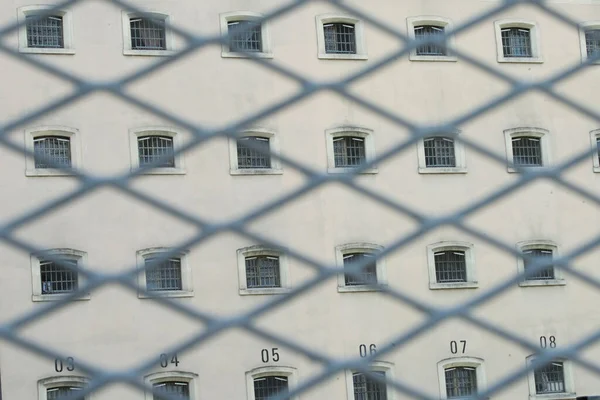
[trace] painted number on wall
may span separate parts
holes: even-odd
[[[159,361],[160,359],[160,365],[162,368],[166,368],[169,364],[169,357],[167,354],[163,353],[164,354],[160,354]],[[170,359],[170,363],[175,365],[177,367],[180,363],[178,359],[177,353],[174,353]]]
[[[262,349],[261,352],[261,359],[263,363],[268,363],[271,359],[273,362],[277,362],[280,360],[280,356],[278,352],[278,348],[272,348],[270,353],[268,349]]]
[[[552,348],[556,348],[557,345],[555,336],[547,336],[549,337],[544,336],[540,336],[540,347],[544,349],[548,347]]]
[[[54,366],[55,364],[55,371],[60,373],[61,372],[66,369],[68,371],[74,371],[75,368],[74,359],[73,357],[68,357],[64,360],[59,358],[55,359]]]
[[[372,355],[376,353],[377,352],[377,348],[375,344],[370,344],[367,350],[367,345],[365,344],[360,344],[359,347],[359,353],[360,357],[367,357],[368,355]]]
[[[459,341],[451,341],[450,344],[450,350],[452,354],[456,354],[459,353],[464,354],[466,351],[467,340],[461,340]]]

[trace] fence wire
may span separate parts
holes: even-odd
[[[104,92],[192,133],[193,139],[169,155],[188,152],[217,137],[238,138],[242,130],[264,118],[290,108],[302,101],[321,92],[331,92],[350,100],[390,122],[410,131],[410,138],[348,172],[330,175],[278,152],[268,155],[305,176],[306,182],[298,188],[282,196],[272,198],[244,215],[220,222],[209,221],[134,188],[130,182],[149,169],[164,164],[165,156],[128,173],[112,176],[101,176],[69,168],[79,183],[75,189],[28,212],[0,223],[0,236],[5,243],[28,254],[43,254],[43,250],[16,236],[14,231],[33,221],[72,204],[75,200],[106,187],[114,188],[130,198],[160,210],[174,218],[197,226],[199,233],[158,256],[143,268],[151,268],[221,233],[230,232],[286,252],[288,256],[313,268],[317,275],[292,288],[289,293],[269,299],[248,311],[230,315],[219,315],[147,292],[154,301],[192,320],[196,320],[206,325],[197,334],[173,347],[163,349],[164,354],[181,353],[229,330],[241,328],[251,335],[276,343],[321,364],[323,370],[305,379],[287,393],[276,396],[274,400],[292,399],[345,370],[361,371],[377,382],[386,382],[388,386],[410,397],[427,400],[435,398],[400,377],[393,379],[370,371],[371,362],[392,351],[396,351],[445,321],[456,318],[539,355],[534,361],[501,377],[469,399],[486,399],[498,393],[530,372],[564,356],[600,378],[600,365],[582,358],[582,351],[600,340],[600,330],[569,346],[541,351],[538,344],[474,315],[476,308],[496,298],[528,276],[536,276],[549,266],[543,261],[528,263],[527,270],[493,286],[457,305],[449,307],[434,306],[387,285],[378,287],[380,294],[412,308],[426,317],[423,321],[398,334],[378,349],[376,355],[343,359],[317,352],[286,336],[275,334],[257,326],[256,319],[289,303],[339,275],[341,269],[334,265],[326,265],[290,245],[250,231],[247,227],[251,222],[270,214],[309,192],[335,182],[416,222],[419,227],[398,238],[375,256],[380,258],[406,247],[427,233],[443,226],[451,226],[508,254],[522,256],[512,244],[501,241],[479,227],[467,224],[465,219],[536,181],[549,180],[599,206],[600,198],[592,192],[565,179],[566,172],[591,156],[596,150],[582,152],[559,164],[541,169],[520,169],[518,178],[467,205],[440,216],[429,216],[358,183],[354,178],[362,172],[394,157],[424,138],[441,132],[492,162],[506,167],[506,157],[456,133],[458,127],[528,93],[543,93],[575,112],[600,123],[600,114],[594,108],[566,97],[555,90],[556,86],[600,59],[600,53],[574,64],[543,80],[524,82],[457,49],[452,50],[459,60],[468,63],[494,79],[510,85],[510,90],[452,119],[433,125],[416,124],[400,112],[388,110],[351,92],[348,86],[370,76],[420,46],[443,47],[448,36],[461,34],[491,18],[521,5],[528,5],[564,24],[579,30],[579,23],[552,8],[543,0],[503,0],[448,32],[412,40],[395,26],[391,26],[369,13],[340,0],[292,0],[276,7],[261,18],[242,26],[244,30],[291,13],[308,3],[328,3],[397,39],[402,47],[338,80],[315,81],[271,60],[265,60],[250,52],[245,56],[255,64],[298,83],[300,88],[296,93],[272,105],[214,128],[195,123],[128,93],[126,89],[135,83],[188,57],[208,46],[220,46],[230,39],[224,35],[199,36],[167,22],[167,28],[185,41],[187,46],[171,55],[117,79],[103,81],[66,71],[37,58],[29,57],[0,40],[0,49],[3,53],[72,85],[73,89],[69,94],[0,124],[0,145],[14,152],[33,156],[32,152],[8,140],[9,133],[40,117],[49,115],[95,93]],[[85,278],[85,284],[60,299],[0,325],[0,337],[24,350],[53,360],[64,355],[18,333],[20,329],[59,310],[72,300],[107,285],[119,285],[136,294],[140,289],[135,281],[140,269],[134,265],[126,272],[115,274],[103,273],[100,265],[72,265],[49,253],[45,258],[69,270],[75,270]],[[154,356],[131,368],[123,370],[102,368],[87,361],[78,361],[78,367],[90,377],[90,383],[80,392],[60,399],[74,400],[115,383],[124,383],[145,392],[153,391],[141,378],[157,364]],[[600,236],[595,236],[571,251],[552,260],[552,265],[600,291],[600,280],[571,267],[573,260],[600,245]],[[148,18],[154,18],[125,0],[104,0],[104,2]],[[40,18],[88,0],[67,0],[39,14]],[[0,28],[0,39],[15,32],[26,22],[21,20]],[[263,155],[264,147],[249,141],[246,146]],[[159,394],[165,400],[177,400],[177,395]],[[356,274],[365,264],[357,262]]]

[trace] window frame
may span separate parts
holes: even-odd
[[[365,153],[365,162],[368,163],[372,161],[376,158],[374,131],[367,128],[356,126],[343,126],[325,130],[326,142],[328,173],[344,173],[353,172],[356,174],[375,174],[379,172],[377,166],[372,166],[357,172],[356,171],[358,167],[335,167],[334,139],[339,137],[352,136],[360,137],[364,139]]]
[[[512,19],[504,19],[495,21],[494,25],[496,41],[497,61],[499,63],[527,63],[531,64],[542,63],[544,62],[541,49],[540,32],[537,22],[531,20],[510,18]],[[532,57],[505,57],[503,47],[501,29],[515,28],[530,29],[530,42],[532,53]]]
[[[148,127],[129,129],[130,149],[130,154],[131,170],[134,171],[140,168],[139,160],[138,139],[144,136],[164,136],[173,138],[173,146],[175,167],[161,167],[143,170],[138,174],[147,175],[184,175],[186,172],[183,152],[179,151],[182,146],[182,134],[177,130],[171,127],[163,126],[150,126]]]
[[[387,380],[395,380],[394,369],[394,364],[390,362],[384,361],[373,361],[369,364],[370,366],[369,370],[376,372],[384,372]],[[354,400],[354,389],[353,374],[361,371],[357,370],[345,369],[346,386],[347,400]],[[387,400],[394,400],[396,391],[394,389],[391,385],[387,384],[386,389]]]
[[[284,294],[290,292],[291,288],[291,283],[288,260],[288,256],[284,250],[279,250],[271,248],[267,246],[259,245],[255,245],[237,249],[237,259],[239,286],[239,295],[265,295]],[[268,256],[279,257],[280,287],[262,288],[247,288],[246,266],[245,259],[253,256]]]
[[[597,140],[600,140],[600,129],[590,131],[590,142],[592,149],[593,172],[598,173],[600,172],[600,152],[598,148]]]
[[[417,141],[418,171],[421,174],[466,174],[467,172],[466,153],[464,143],[459,138],[460,131],[452,133],[427,136],[422,138]],[[448,137],[453,140],[456,166],[454,167],[428,167],[426,162],[425,145],[425,140],[431,138],[435,138],[438,137]]]
[[[177,381],[187,382],[189,390],[190,400],[197,400],[198,396],[197,385],[198,374],[190,372],[180,371],[165,371],[163,372],[157,372],[144,376],[144,383],[151,387],[153,384]],[[146,390],[144,395],[146,400],[153,400],[153,392]]]
[[[518,252],[522,253],[527,250],[532,249],[540,249],[552,251],[552,257],[554,259],[560,256],[558,245],[554,242],[549,240],[530,240],[517,243],[516,247]],[[564,278],[564,274],[561,268],[554,267],[554,279],[547,279],[543,280],[539,279],[535,280],[523,280],[518,283],[520,287],[560,286],[566,285],[566,281]],[[523,274],[525,270],[524,267],[524,259],[519,255],[517,258],[517,266],[519,274]]]
[[[338,276],[338,292],[342,293],[347,292],[373,292],[380,291],[379,285],[388,285],[385,258],[386,257],[379,257],[375,260],[376,264],[377,285],[350,285],[346,286],[344,267],[344,255],[351,253],[374,253],[383,251],[384,247],[376,244],[364,242],[355,242],[353,243],[347,243],[335,247],[336,266],[341,270]]]
[[[82,265],[87,267],[88,263],[88,257],[86,252],[69,248],[54,248],[30,254],[30,260],[32,279],[32,301],[36,302],[49,301],[57,301],[73,294],[69,293],[42,294],[40,258],[46,255],[54,257],[64,256],[66,258],[76,260],[78,267]],[[78,272],[77,281],[78,290],[86,285],[86,279],[84,275]],[[90,292],[73,297],[71,300],[90,300]]]
[[[565,388],[565,393],[537,394],[535,383],[535,370],[533,369],[527,372],[529,392],[529,398],[533,400],[534,399],[540,400],[544,399],[561,400],[569,400],[574,399],[577,397],[575,389],[572,362],[568,359],[562,357],[558,357],[552,361],[557,362],[563,362],[563,369]],[[534,362],[537,356],[535,355],[531,355],[526,358],[526,365],[529,366]]]
[[[130,12],[125,10],[121,11],[122,23],[123,49],[123,55],[132,56],[170,56],[174,54],[176,49],[175,44],[175,37],[174,33],[169,27],[173,22],[173,16],[167,13],[153,10],[144,10],[143,8],[141,13],[137,12]],[[133,49],[131,43],[131,32],[130,19],[133,18],[151,18],[164,20],[165,26],[165,38],[166,50],[155,50]]]
[[[55,125],[47,125],[25,129],[25,135],[26,163],[25,176],[32,177],[57,176],[70,176],[77,175],[75,171],[81,169],[81,147],[79,130],[71,127]],[[61,136],[69,139],[70,143],[71,159],[71,169],[44,168],[36,168],[34,154],[35,147],[34,140],[39,137],[45,136]]]
[[[437,363],[438,377],[440,396],[440,400],[448,400],[447,396],[445,370],[448,368],[457,367],[466,367],[475,368],[477,385],[477,392],[480,393],[486,390],[487,386],[487,380],[484,365],[484,361],[482,358],[472,357],[452,357],[441,360]]]
[[[153,247],[143,249],[136,251],[136,263],[138,270],[138,298],[142,299],[158,297],[193,297],[194,295],[192,271],[189,260],[189,251],[177,251],[171,256],[180,258],[182,290],[159,290],[150,292],[146,292],[147,285],[145,263],[146,259],[159,254],[173,251],[173,249],[168,247]]]
[[[447,289],[472,289],[480,287],[477,279],[475,257],[473,244],[465,241],[440,241],[426,246],[427,256],[427,260],[429,275],[429,287],[432,290]],[[467,282],[437,282],[435,259],[435,253],[442,251],[453,251],[463,251],[465,254],[465,259]]]
[[[268,20],[266,20],[261,23],[261,43],[262,51],[258,52],[250,52],[246,53],[242,52],[234,52],[230,50],[229,42],[226,38],[221,46],[222,50],[221,55],[222,58],[265,58],[270,59],[274,57],[271,41]],[[253,11],[233,11],[219,14],[221,36],[225,39],[228,35],[228,25],[230,22],[241,21],[254,21],[265,17],[264,15]]]
[[[579,34],[582,62],[586,62],[588,60],[586,40],[585,34],[587,30],[591,30],[600,29],[600,21],[590,21],[584,22],[579,24]],[[600,60],[597,60],[590,63],[590,64],[594,65],[600,65]]]
[[[255,400],[254,387],[254,379],[263,377],[276,375],[285,376],[288,378],[288,389],[291,391],[298,385],[298,373],[296,368],[287,366],[262,366],[253,369],[245,373],[246,378],[247,400]],[[290,400],[299,400],[299,396],[290,397]]]
[[[53,10],[53,14],[62,16],[63,32],[63,48],[40,48],[28,47],[27,31],[25,21],[27,16],[40,14],[40,12],[54,9],[56,5],[30,5],[19,7],[17,11],[19,27],[18,34],[18,49],[20,53],[41,54],[70,55],[75,55],[73,25],[73,18],[72,11],[68,9]]]
[[[317,47],[318,51],[317,55],[318,59],[329,60],[367,60],[368,58],[363,21],[353,16],[335,13],[319,14],[315,17],[317,33]],[[356,53],[352,54],[326,53],[325,43],[324,26],[325,25],[330,23],[342,23],[353,24],[355,31]]]
[[[439,27],[443,27],[446,35],[447,33],[446,48],[447,55],[417,55],[417,50],[415,47],[409,54],[409,61],[422,61],[455,62],[459,59],[453,54],[455,49],[455,37],[452,33],[454,26],[452,20],[446,17],[427,15],[420,15],[422,16],[407,17],[407,35],[409,39],[416,40],[415,29],[416,26],[425,25],[429,25]]]
[[[279,175],[284,174],[280,160],[276,157],[272,156],[274,154],[276,155],[280,153],[280,149],[279,138],[275,131],[263,128],[253,128],[243,130],[238,133],[237,137],[228,139],[229,149],[230,175]],[[237,140],[244,137],[260,137],[269,139],[269,146],[271,157],[271,168],[239,168],[238,163],[237,144]]]
[[[531,169],[533,170],[541,168],[546,168],[550,166],[552,160],[551,155],[550,136],[550,132],[546,129],[535,127],[519,127],[515,128],[504,130],[506,157],[507,155],[507,171],[510,173],[520,173],[521,168],[527,170]],[[540,147],[542,154],[542,166],[537,166],[513,167],[513,154],[512,139],[519,137],[532,137],[540,139]]]
[[[47,400],[47,390],[52,389],[57,387],[72,386],[80,386],[84,388],[89,385],[90,379],[86,377],[81,376],[69,375],[63,376],[53,376],[41,379],[38,382],[38,400]],[[94,396],[93,397],[93,393],[85,395],[85,400],[92,400]]]

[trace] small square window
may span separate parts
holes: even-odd
[[[455,41],[454,35],[451,33],[453,29],[453,24],[452,20],[440,16],[422,15],[422,16],[407,17],[407,33],[409,39],[416,41],[439,40],[437,43],[423,43],[417,46],[410,51],[409,58],[412,61],[439,62],[456,62],[458,58],[454,55]]]
[[[76,174],[75,170],[81,168],[80,155],[80,143],[78,131],[72,128],[61,126],[44,126],[25,130],[25,140],[27,152],[26,157],[26,176],[66,176]]]
[[[476,368],[472,367],[452,367],[445,369],[446,394],[448,399],[461,398],[477,395],[477,385]]]
[[[373,285],[377,284],[377,272],[375,259],[373,254],[363,253],[350,253],[344,255],[343,259],[344,261],[344,268],[352,270],[352,273],[345,273],[344,276],[346,286],[368,285]],[[366,264],[358,270],[356,267],[362,264]]]
[[[524,168],[536,168],[549,166],[551,161],[550,152],[549,132],[541,128],[527,127],[510,129],[504,131],[508,166],[508,172],[512,173],[517,172]]]
[[[169,127],[148,127],[146,128],[137,128],[129,131],[130,145],[130,154],[132,170],[143,169],[140,173],[150,175],[180,175],[186,173],[184,164],[184,160],[182,152],[178,152],[182,145],[183,138],[181,133]]]
[[[158,296],[165,297],[193,297],[192,277],[190,264],[188,258],[188,253],[184,251],[174,251],[168,248],[161,248],[150,248],[137,251],[136,255],[139,272],[138,278],[139,286],[139,290],[138,297],[143,298]]]
[[[512,139],[513,163],[516,166],[522,167],[541,166],[543,165],[541,142],[540,138],[521,136]]]
[[[316,16],[317,39],[318,59],[324,59],[355,60],[364,60],[368,59],[365,43],[363,21],[350,15],[323,14]]]
[[[222,42],[222,49],[221,56],[225,58],[245,58],[249,57],[264,58],[268,59],[273,58],[268,25],[268,21],[264,20],[264,16],[258,13],[250,11],[236,11],[220,14],[220,21],[221,35],[228,38]]]
[[[375,152],[374,133],[370,129],[353,126],[354,127],[344,127],[329,129],[325,131],[326,137],[328,173],[345,173],[350,172],[364,174],[373,174],[378,172],[376,166],[372,165],[365,167],[364,164],[372,162],[376,157]]]
[[[47,16],[27,15],[26,19],[27,47],[32,48],[64,48],[63,19],[62,15],[51,15]]]
[[[47,400],[60,400],[69,396],[75,395],[83,389],[82,387],[72,386],[61,386],[63,387],[49,388],[46,391],[46,396]],[[84,400],[83,396],[75,399],[78,400]]]
[[[271,256],[254,256],[245,258],[247,287],[248,289],[259,288],[274,288],[281,287],[279,257]]]
[[[283,366],[264,366],[246,372],[246,387],[248,400],[268,400],[279,396],[284,395],[297,386],[297,372],[295,368]],[[292,400],[297,400],[297,395],[289,399]]]
[[[142,18],[130,18],[130,27],[131,49],[134,50],[167,50],[165,21],[160,19]]]
[[[251,21],[243,20],[233,21],[228,22],[229,46],[229,51],[234,52],[262,52],[262,29],[261,24],[258,24]]]
[[[522,255],[518,259],[518,272],[523,275],[523,279],[518,285],[524,287],[531,286],[561,286],[566,284],[561,269],[556,267],[552,263],[553,259],[557,257],[558,249],[557,245],[552,242],[545,240],[534,240],[530,241],[517,243],[517,248]],[[529,272],[528,276],[524,275]],[[531,270],[535,267],[535,270]]]
[[[365,152],[365,139],[361,137],[349,136],[341,136],[333,139],[335,166],[337,168],[343,168],[359,166],[364,163],[366,159]]]
[[[237,164],[239,169],[270,169],[271,167],[270,147],[269,138],[250,136],[237,139]]]
[[[155,393],[152,400],[163,400],[162,394],[171,396],[174,398],[184,400],[190,400],[189,382],[170,381],[165,382],[155,383],[152,386]]]
[[[534,248],[523,251],[524,259],[524,269],[526,273],[528,268],[529,267],[534,264],[544,263],[548,263],[552,260],[553,256],[553,251],[548,249],[539,249]],[[527,280],[551,280],[555,279],[554,268],[553,266],[549,266],[549,267],[539,270],[534,274],[526,277]]]
[[[505,57],[532,57],[531,34],[530,29],[522,28],[506,28],[501,30],[503,53]]]
[[[353,378],[354,400],[387,400],[387,386],[385,382],[380,382],[363,373],[357,372],[353,374]],[[385,371],[373,371],[370,373],[385,379]]]
[[[50,249],[40,253],[32,254],[30,258],[32,271],[32,301],[48,301],[59,300],[66,295],[71,295],[77,293],[73,300],[86,300],[90,298],[89,293],[81,293],[80,288],[85,287],[85,277],[79,274],[78,267],[87,264],[87,254],[78,250],[68,249]]]
[[[239,289],[240,295],[257,295],[280,294],[288,292],[291,288],[290,284],[287,257],[285,252],[258,245],[244,248],[238,249],[237,254],[238,261]]]
[[[325,41],[325,52],[329,54],[356,54],[356,48],[355,25],[347,23],[331,23],[323,25]]]
[[[600,55],[600,29],[586,29],[585,32],[585,36],[586,52],[588,57],[596,57]]]
[[[387,279],[385,267],[385,258],[378,255],[385,249],[381,246],[368,243],[350,243],[335,247],[336,261],[336,265],[340,268],[340,272],[338,276],[338,292],[350,292],[373,291],[379,290],[379,285],[387,285]]]
[[[139,163],[140,167],[151,165],[154,167],[171,168],[175,168],[175,161],[173,143],[173,138],[164,136],[140,136],[138,139],[138,145]]]
[[[41,290],[42,295],[53,294],[59,294],[70,293],[76,291],[78,287],[78,273],[76,269],[71,269],[77,267],[77,261],[75,260],[64,259],[59,262],[40,260]]]
[[[76,53],[73,47],[72,14],[70,10],[55,10],[54,6],[46,5],[33,5],[18,7],[19,35],[19,51],[23,53],[52,54],[63,54],[67,55]]]
[[[288,392],[288,376],[276,376],[266,376],[253,379],[254,387],[254,394],[255,400],[267,400],[272,398],[278,395],[284,394]]]
[[[543,59],[541,54],[540,35],[538,26],[535,21],[531,21],[515,19],[507,19],[505,20],[495,21],[494,25],[496,40],[497,61],[503,63],[542,63]]]
[[[450,138],[442,137],[435,137],[433,138],[428,138],[424,139],[425,163],[427,168],[455,168],[457,164],[456,163],[454,140]]]
[[[38,393],[37,400],[61,400],[68,397],[77,400],[86,400],[87,397],[77,395],[89,385],[89,379],[84,377],[72,376],[66,375],[68,376],[58,376],[41,379],[38,383]]]
[[[196,383],[197,375],[193,373],[178,371],[167,371],[154,373],[145,377],[144,380],[147,385],[152,387],[152,391],[146,391],[144,400],[165,400],[162,395],[179,400],[197,400],[197,392]]]
[[[549,394],[562,393],[566,392],[565,385],[564,367],[562,362],[551,362],[551,363],[541,368],[539,368],[534,371],[536,394]]]
[[[444,35],[444,27],[429,25],[419,25],[414,27],[414,34],[416,40],[427,40],[433,37],[439,37]],[[437,44],[426,44],[416,47],[416,56],[447,56],[447,51],[445,46]]]
[[[430,281],[430,289],[471,289],[479,287],[476,277],[474,250],[473,244],[467,242],[451,241],[442,241],[427,246],[428,265]]]
[[[459,251],[449,250],[435,253],[434,252],[436,273],[436,279],[438,283],[444,283],[467,282],[467,272],[465,251]]]
[[[69,137],[59,136],[39,136],[33,139],[34,143],[34,160],[36,169],[57,168],[71,168],[71,146]]]
[[[146,268],[146,291],[165,291],[182,290],[181,258],[173,258],[159,263],[155,263],[155,259],[152,257],[145,258]]]

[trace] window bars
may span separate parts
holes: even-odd
[[[254,257],[246,257],[245,259],[247,288],[266,288],[281,287],[280,268],[279,257],[269,256],[256,256]]]
[[[268,400],[280,394],[288,393],[288,378],[284,376],[265,376],[267,377],[255,378],[253,382],[254,384],[254,392],[255,400]]]
[[[434,253],[435,264],[436,280],[439,283],[467,282],[467,272],[465,256],[465,251],[448,250]]]
[[[527,271],[527,268],[533,263],[547,263],[551,261],[553,257],[553,251],[544,249],[531,249],[523,251],[524,256],[525,256],[523,260],[524,270]],[[554,268],[552,265],[539,270],[534,274],[526,277],[526,280],[550,280],[555,279]]]
[[[422,25],[414,27],[414,34],[416,40],[426,40],[432,38],[443,36],[445,31],[444,27],[435,26],[431,25]],[[424,44],[416,47],[416,55],[425,56],[447,56],[447,51],[445,46],[440,44]]]
[[[350,253],[343,256],[344,268],[350,269],[352,273],[345,273],[345,285],[348,286],[371,285],[377,284],[377,275],[376,262],[373,254],[365,253]],[[358,270],[357,266],[363,263],[368,263],[363,267]]]
[[[160,19],[140,18],[131,18],[130,23],[131,48],[134,50],[167,50],[165,21]]]
[[[26,21],[27,47],[34,48],[64,48],[63,17],[58,15],[44,16],[28,15],[26,17]]]
[[[501,29],[502,44],[504,57],[533,57],[531,42],[531,30],[523,28],[508,28],[504,29]]]
[[[527,167],[538,166],[542,166],[543,162],[541,146],[541,139],[533,137],[518,137],[512,139],[513,164],[516,166]]]
[[[587,56],[589,57],[598,56],[600,53],[600,29],[590,29],[585,31],[585,36]]]
[[[78,272],[74,269],[70,269],[62,265],[69,265],[76,269],[77,261],[74,260],[62,259],[59,264],[52,261],[40,261],[41,291],[42,294],[52,294],[69,293],[77,290],[78,286]]]
[[[50,388],[46,390],[46,400],[60,400],[76,393],[82,389],[81,387],[71,386],[64,386],[62,387]],[[74,400],[85,400],[81,397]]]
[[[139,163],[140,167],[151,165],[155,167],[171,168],[175,168],[175,159],[173,145],[173,138],[166,136],[153,136],[142,136],[138,138],[138,147]]]
[[[446,394],[448,399],[467,397],[472,396],[477,394],[477,389],[476,368],[472,367],[455,367],[445,369]]]
[[[243,137],[238,139],[237,140],[237,152],[238,168],[243,169],[267,169],[271,168],[270,146],[270,142],[268,138],[258,137]],[[248,146],[249,143],[253,146]]]
[[[596,150],[597,148],[596,157],[598,158],[599,166],[600,164],[600,137],[598,138],[596,138]]]
[[[346,23],[329,23],[323,25],[325,42],[325,52],[328,54],[356,54],[356,40],[355,25]]]
[[[377,381],[371,377],[361,373],[353,373],[353,378],[354,400],[387,400],[387,388],[385,383]],[[371,371],[371,374],[385,379],[385,372],[381,371]]]
[[[444,137],[436,137],[424,139],[425,163],[427,167],[433,168],[456,167],[455,147],[453,139]]]
[[[35,168],[43,169],[50,168],[71,168],[71,151],[70,138],[58,136],[42,136],[34,139],[34,158]]]
[[[565,385],[564,366],[563,362],[553,362],[543,367],[536,369],[534,373],[535,386],[536,394],[543,394],[562,393],[566,392]]]
[[[243,21],[236,21],[228,22],[229,46],[229,50],[232,52],[262,52],[262,29],[261,25],[255,22],[241,20]]]
[[[173,381],[171,382],[166,382],[153,384],[154,395],[153,396],[153,400],[165,400],[167,399],[160,394],[168,395],[170,399],[190,400],[189,389],[189,384],[186,382],[179,382]]]
[[[365,162],[365,139],[361,137],[349,136],[345,136],[343,137],[338,137],[333,139],[334,157],[334,163],[335,167],[357,167]]]
[[[149,291],[171,291],[182,290],[181,258],[172,258],[161,263],[155,263],[155,258],[145,258],[146,272],[146,289]]]

